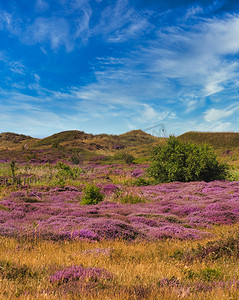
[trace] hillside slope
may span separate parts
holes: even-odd
[[[214,148],[216,149],[221,148],[235,148],[239,147],[239,133],[229,132],[188,132],[181,135],[178,137],[181,141],[186,142],[192,142],[196,144],[200,144],[204,143],[208,144]]]

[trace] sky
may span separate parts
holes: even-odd
[[[188,131],[228,131],[239,132],[239,1],[217,0],[213,1],[173,0],[7,0],[0,0],[0,132],[14,132],[41,138],[64,130],[78,130],[96,134],[102,133],[120,134],[137,129],[145,130],[150,127],[163,123],[168,134],[179,135]]]

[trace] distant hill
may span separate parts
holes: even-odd
[[[65,131],[51,135],[51,136],[44,138],[43,138],[36,143],[35,145],[38,146],[49,145],[58,144],[71,141],[77,140],[81,140],[86,139],[92,136],[91,134],[87,134],[82,131],[72,130],[70,131]]]
[[[166,144],[167,138],[163,138],[155,137],[141,130],[133,130],[120,135],[99,134],[95,135],[76,130],[70,130],[57,133],[45,138],[39,139],[34,138],[21,134],[6,132],[0,134],[0,161],[9,161],[14,160],[18,162],[49,162],[53,163],[60,160],[67,161],[75,163],[76,161],[93,162],[99,161],[114,162],[118,160],[117,155],[123,152],[130,153],[139,161],[144,163],[149,161],[150,154],[152,149],[159,144],[163,145]],[[234,166],[239,164],[239,133],[225,132],[188,132],[177,137],[184,142],[192,142],[196,144],[200,144],[205,143],[211,145],[222,159],[228,159]]]
[[[179,139],[184,142],[192,142],[196,144],[200,144],[205,143],[215,148],[234,148],[239,147],[239,133],[227,132],[187,132],[182,135],[178,136]]]
[[[2,132],[4,133],[0,133],[0,149],[20,149],[26,144],[29,146],[36,141],[38,140],[30,136],[26,136],[26,135],[8,132]]]
[[[38,148],[49,148],[61,146],[68,148],[79,148],[91,151],[100,150],[118,150],[128,148],[134,148],[153,145],[159,143],[165,143],[166,138],[155,137],[141,130],[133,130],[120,135],[99,134],[97,135],[89,134],[82,131],[74,130],[70,130],[57,133],[45,138],[37,139],[30,136],[8,132],[0,133],[0,147],[15,148],[17,149],[26,143],[29,147]],[[200,144],[205,143],[210,145],[216,149],[221,148],[239,148],[239,133],[227,132],[195,132],[191,131],[183,134],[177,137],[184,142],[192,142],[196,144]]]
[[[139,146],[147,144],[154,143],[161,139],[152,136],[140,130],[134,130],[120,135],[116,135],[100,134],[98,135],[88,134],[81,131],[73,130],[71,131],[65,131],[51,135],[51,136],[44,138],[40,140],[35,143],[35,147],[48,146],[58,147],[60,145],[66,147],[83,148],[87,150],[95,150],[104,149],[102,150],[111,149],[123,149],[127,147]]]
[[[27,136],[22,134],[18,134],[9,132],[5,132],[0,134],[0,142],[8,141],[13,143],[17,143],[25,140],[34,139],[30,136]]]

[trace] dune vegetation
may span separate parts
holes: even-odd
[[[76,131],[57,134],[41,140],[21,135],[7,134],[0,135],[0,299],[178,299],[239,299],[239,154],[237,145],[224,144],[224,148],[213,148],[221,164],[227,163],[230,167],[222,180],[209,180],[160,182],[151,175],[149,170],[152,165],[152,150],[156,146],[165,147],[167,139],[153,137],[140,131],[130,132],[119,137],[103,135],[95,136]]]

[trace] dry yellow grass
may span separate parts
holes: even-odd
[[[212,289],[193,292],[188,286],[192,285],[201,278],[188,278],[189,270],[197,274],[208,268],[219,271],[220,275],[217,280],[226,282],[239,279],[239,266],[235,258],[224,257],[218,260],[210,261],[204,260],[187,263],[182,260],[176,260],[171,257],[176,250],[189,249],[196,246],[198,242],[192,241],[165,240],[154,242],[138,242],[130,243],[122,241],[113,241],[91,242],[82,241],[70,242],[30,241],[31,240],[18,241],[12,238],[0,237],[0,263],[8,261],[14,266],[26,266],[37,276],[11,279],[0,276],[0,299],[126,299],[199,299],[238,299],[238,290],[232,285],[228,288],[215,285]],[[86,291],[80,286],[72,292],[70,287],[54,286],[49,281],[50,275],[61,269],[74,265],[82,265],[86,267],[92,267],[103,268],[113,274],[113,281],[106,287],[100,286]],[[238,225],[231,226],[216,226],[210,231],[215,235],[211,240],[235,234],[239,230]],[[171,285],[159,286],[160,281],[164,278],[174,278],[185,285],[183,286]],[[199,243],[203,245],[210,240],[206,239]]]

